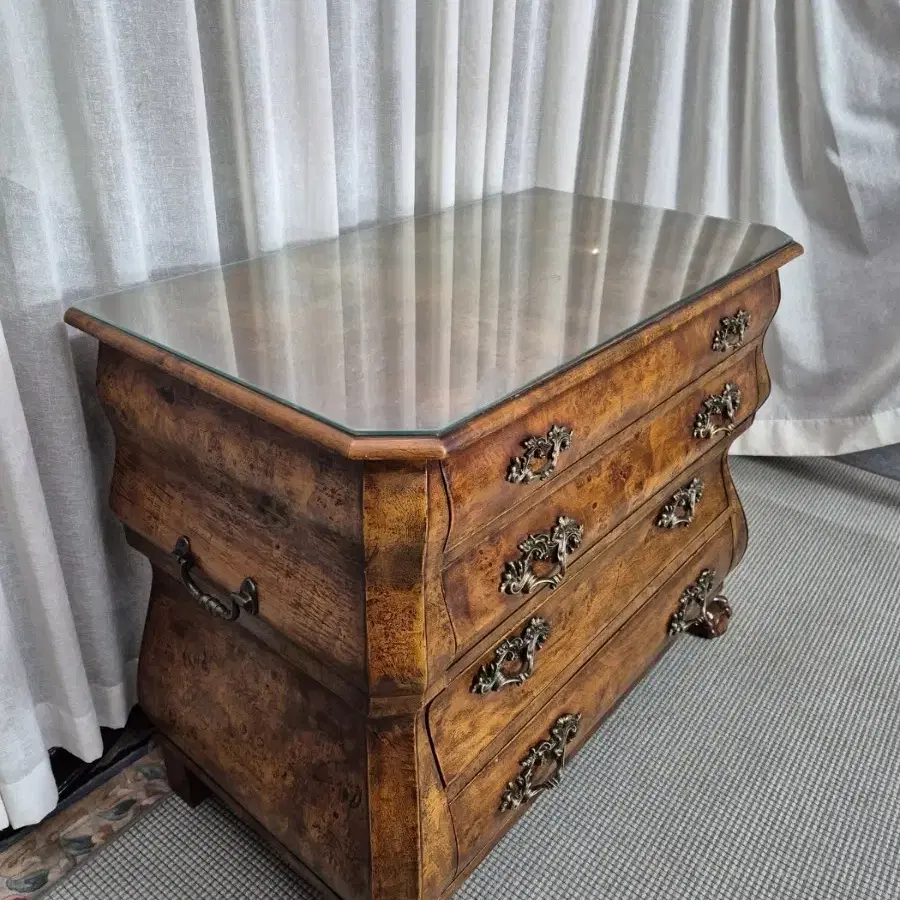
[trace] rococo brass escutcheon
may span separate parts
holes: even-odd
[[[702,479],[694,478],[690,483],[679,489],[663,507],[656,521],[657,526],[666,529],[671,529],[681,525],[688,526],[692,523],[697,505],[702,498],[704,485]]]
[[[229,621],[235,621],[242,610],[248,614],[255,616],[258,612],[258,593],[255,581],[248,577],[243,580],[238,591],[222,592],[225,596],[223,600],[201,589],[192,577],[192,569],[197,565],[187,536],[180,536],[172,552],[179,564],[182,583],[199,606],[216,617]]]
[[[521,443],[525,454],[511,459],[506,478],[511,483],[525,484],[535,481],[543,481],[550,477],[556,469],[560,452],[569,448],[572,440],[572,429],[562,425],[553,425],[545,436],[530,436]],[[535,462],[543,462],[536,468],[532,467]]]
[[[479,695],[499,690],[508,685],[520,685],[530,678],[534,669],[536,651],[541,648],[550,635],[550,625],[544,618],[533,617],[519,636],[506,638],[495,650],[492,662],[481,667],[474,680],[471,691]],[[517,661],[521,667],[512,674],[505,673],[503,667]]]
[[[720,352],[728,352],[742,346],[746,331],[750,323],[750,315],[748,311],[740,309],[734,315],[721,318],[719,326],[715,332],[712,344],[712,350]]]
[[[508,561],[505,565],[499,589],[503,593],[512,595],[529,593],[542,586],[556,587],[565,576],[568,556],[581,544],[584,527],[569,516],[560,516],[550,531],[531,534],[517,546],[521,554],[517,559]],[[545,575],[538,574],[533,567],[536,562],[552,564],[551,570]]]
[[[689,585],[681,595],[678,608],[670,620],[669,634],[689,633],[696,636],[710,639],[721,636],[727,629],[732,611],[728,600],[723,596],[711,596],[716,575],[714,570],[704,569],[698,576],[695,582]]]
[[[693,429],[693,436],[700,439],[711,438],[717,434],[732,431],[735,426],[735,416],[741,402],[741,393],[737,385],[729,382],[724,387],[721,393],[708,397],[704,400],[700,411],[696,414]],[[718,419],[725,423],[718,425],[714,423],[713,419]]]
[[[576,736],[581,720],[580,714],[566,714],[558,719],[551,729],[549,738],[532,747],[521,763],[521,770],[514,780],[509,782],[501,797],[500,812],[516,809],[539,794],[556,786],[561,782],[566,760],[566,746]],[[535,774],[541,766],[550,763],[554,765],[554,771],[542,782],[534,784]]]

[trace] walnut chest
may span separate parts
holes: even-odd
[[[727,467],[727,447],[748,425],[770,389],[761,346],[779,299],[778,268],[802,249],[776,229],[538,189],[383,226],[79,303],[65,320],[99,339],[98,390],[117,438],[110,501],[134,545],[152,561],[154,578],[139,667],[139,700],[162,733],[172,786],[190,802],[213,790],[307,878],[342,900],[447,898],[518,817],[564,780],[566,763],[673,640],[722,636],[733,610],[718,589],[745,549],[746,525]]]

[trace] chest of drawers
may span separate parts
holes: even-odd
[[[775,229],[533,190],[84,302],[67,311],[67,322],[99,338],[98,389],[116,437],[111,507],[153,566],[153,585],[139,668],[139,700],[161,731],[172,785],[192,803],[213,790],[307,878],[341,900],[436,900],[450,895],[517,818],[564,778],[566,762],[673,640],[723,635],[732,609],[717,590],[744,551],[747,527],[728,471],[727,450],[769,392],[761,342],[779,301],[778,269],[801,249]]]

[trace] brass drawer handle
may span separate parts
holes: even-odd
[[[735,426],[735,415],[741,403],[741,393],[737,385],[729,382],[724,387],[721,393],[709,396],[703,402],[700,410],[695,417],[693,429],[693,436],[700,439],[711,438],[719,433],[732,431]],[[713,422],[714,417],[721,420],[727,424],[717,425]]]
[[[720,319],[720,324],[714,334],[712,349],[719,352],[729,352],[742,346],[746,331],[750,323],[750,315],[748,311],[740,309],[732,316],[726,316]]]
[[[499,589],[503,593],[512,595],[529,593],[542,586],[556,587],[565,576],[568,556],[580,545],[585,527],[569,517],[561,515],[550,531],[531,534],[517,546],[521,554],[517,559],[508,561],[505,565]],[[554,566],[547,574],[540,576],[534,570],[534,562],[551,562]]]
[[[669,634],[688,633],[697,636],[710,639],[721,636],[727,629],[732,611],[728,600],[723,596],[711,596],[716,574],[714,570],[704,569],[693,583],[686,588],[679,599],[679,604],[669,623]]]
[[[257,587],[253,579],[248,577],[243,580],[238,591],[225,592],[226,598],[222,599],[205,592],[194,582],[191,572],[196,565],[196,561],[191,551],[189,537],[180,536],[172,552],[179,563],[182,583],[199,606],[216,617],[229,621],[236,620],[241,610],[251,615],[258,614],[258,598]]]
[[[681,525],[688,526],[692,523],[696,508],[703,495],[704,482],[699,478],[694,478],[690,483],[679,489],[663,507],[656,521],[657,526],[666,529],[671,529]],[[682,514],[678,510],[683,510]]]
[[[572,429],[562,425],[553,425],[545,436],[530,436],[521,443],[525,451],[523,455],[511,459],[506,478],[509,483],[527,484],[533,481],[543,481],[550,477],[555,471],[560,452],[569,448],[572,440]],[[531,465],[536,461],[544,461],[542,465],[535,469]]]
[[[577,734],[581,718],[580,714],[566,714],[559,718],[550,730],[550,737],[533,746],[521,763],[521,770],[514,780],[509,782],[501,797],[500,812],[516,809],[539,794],[557,786],[561,781],[566,759],[566,746]],[[554,772],[543,782],[534,785],[535,771],[541,766],[548,763],[555,763]]]
[[[484,694],[499,690],[508,685],[520,685],[530,678],[534,669],[536,651],[542,647],[550,635],[550,625],[544,618],[533,617],[519,636],[506,638],[495,650],[492,662],[482,666],[476,676],[471,689],[471,693]],[[504,666],[517,661],[521,664],[519,670],[513,674],[508,674],[502,670]]]

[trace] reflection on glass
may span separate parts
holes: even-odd
[[[106,322],[354,433],[439,433],[580,358],[790,242],[788,236],[772,228],[537,189],[420,217],[352,232],[332,241],[288,249],[251,261],[155,283],[79,303],[77,307]]]

